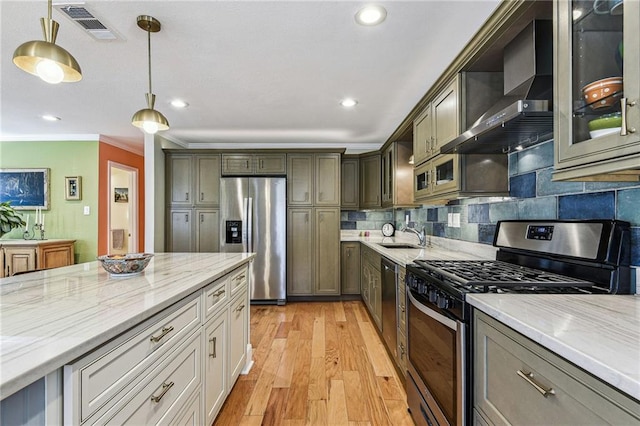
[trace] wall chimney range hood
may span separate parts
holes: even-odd
[[[534,20],[504,48],[504,97],[480,117],[468,130],[441,148],[441,153],[482,154],[508,153],[551,139],[553,135],[553,113],[552,109],[553,89],[553,46],[552,38],[553,34],[552,21],[542,20]],[[467,99],[467,103],[474,103],[474,98]]]

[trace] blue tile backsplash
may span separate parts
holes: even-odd
[[[422,206],[418,208],[371,212],[342,212],[342,229],[379,229],[386,221],[394,221],[397,228],[405,223],[407,213],[413,226],[424,227],[427,233],[436,236],[492,245],[497,221],[512,219],[618,219],[630,222],[632,227],[632,264],[640,267],[640,182],[552,182],[554,143],[550,141],[509,155],[510,198],[472,198],[452,201],[448,206]],[[460,213],[460,228],[448,227],[448,213]]]

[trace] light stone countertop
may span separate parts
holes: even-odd
[[[130,277],[112,278],[97,261],[0,279],[0,400],[4,398],[88,352],[249,261],[256,255],[250,253],[157,253],[142,274]]]
[[[390,248],[383,247],[378,243],[406,243],[418,246],[418,239],[416,235],[409,233],[398,232],[392,237],[383,237],[380,231],[370,231],[370,237],[359,236],[360,231],[346,231],[342,230],[341,235],[341,242],[361,242],[397,264],[405,266],[417,259],[432,260],[462,260],[495,259],[496,248],[490,245],[436,237],[427,237],[430,244],[423,248],[408,249]]]
[[[640,401],[640,295],[555,295],[481,294],[471,294],[466,298],[473,306],[555,353],[561,356],[607,383]]]

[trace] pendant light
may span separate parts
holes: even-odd
[[[137,17],[137,23],[138,27],[147,32],[148,38],[148,71],[149,91],[146,95],[148,108],[142,109],[135,113],[132,118],[132,124],[137,127],[141,128],[145,133],[154,134],[158,131],[163,131],[169,129],[169,123],[161,112],[154,110],[155,96],[152,92],[151,75],[151,33],[159,32],[161,28],[160,22],[151,16],[143,15]]]
[[[14,64],[23,70],[31,74],[38,76],[47,83],[54,84],[62,82],[76,82],[82,80],[82,73],[79,65],[73,56],[63,48],[55,44],[56,39],[59,27],[58,23],[52,19],[52,0],[48,0],[48,17],[40,19],[44,37],[44,41],[40,40],[26,42],[19,46],[15,51],[13,57]]]

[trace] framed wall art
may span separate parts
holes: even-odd
[[[65,200],[81,200],[81,176],[70,176],[65,178]]]
[[[128,188],[114,188],[114,202],[119,203],[127,203],[128,201]]]
[[[10,202],[12,207],[18,210],[33,210],[37,208],[48,210],[50,203],[49,197],[50,171],[48,168],[26,168],[24,169],[0,169],[0,202]]]

